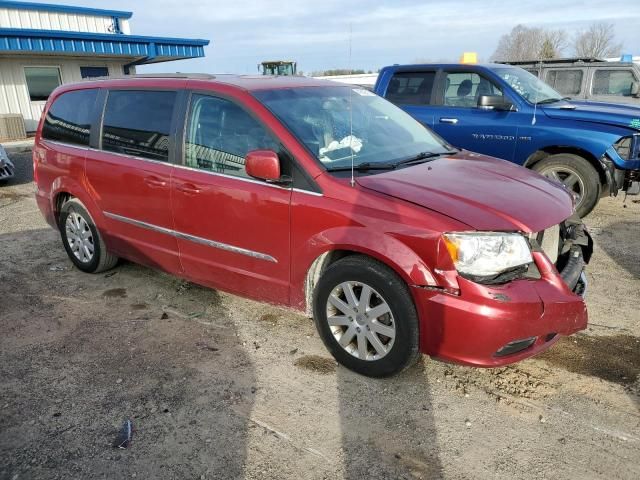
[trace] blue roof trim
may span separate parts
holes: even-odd
[[[57,38],[87,40],[109,41],[116,42],[143,43],[153,42],[156,43],[171,43],[181,45],[193,45],[206,46],[211,42],[205,39],[191,39],[167,37],[159,37],[117,34],[95,33],[68,31],[49,30],[27,29],[0,28],[0,37],[6,36],[23,37],[50,38]]]
[[[114,17],[128,19],[132,17],[133,13],[124,11],[108,10],[94,8],[49,4],[12,1],[0,1],[0,8],[16,9],[23,10],[33,10],[55,12],[75,14]]]
[[[0,28],[0,52],[23,53],[42,53],[66,55],[101,55],[129,57],[146,57],[146,61],[160,61],[176,59],[204,57],[204,46],[210,44],[209,40],[125,35],[59,31]]]

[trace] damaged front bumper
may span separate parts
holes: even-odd
[[[484,285],[458,277],[459,291],[457,295],[438,290],[412,287],[421,322],[421,351],[441,360],[478,367],[497,367],[517,362],[546,350],[563,335],[571,335],[587,327],[587,310],[584,301],[588,284],[583,269],[589,261],[594,243],[578,218],[572,218],[560,225],[561,240],[557,246],[556,260],[533,241],[532,252],[535,273],[529,272],[528,276],[499,285]]]
[[[600,162],[603,169],[605,179],[601,196],[616,196],[620,190],[629,195],[636,195],[640,194],[640,170],[628,169],[621,169],[617,167],[612,157],[616,157],[621,160],[614,149],[610,149],[600,158]]]
[[[6,180],[13,177],[15,173],[15,167],[9,158],[4,148],[0,144],[0,181]]]

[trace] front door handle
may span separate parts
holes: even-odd
[[[457,118],[443,117],[439,119],[440,123],[455,124],[459,123]]]
[[[161,187],[165,187],[167,184],[167,182],[155,176],[151,175],[144,178],[144,183],[149,186],[157,188]]]
[[[194,185],[195,184],[187,183],[181,183],[176,186],[176,189],[184,193],[192,195],[197,194],[201,192],[201,189]]]

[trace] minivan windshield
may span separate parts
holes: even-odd
[[[564,98],[561,94],[535,76],[524,69],[513,67],[499,67],[491,70],[505,81],[519,94],[526,100],[533,104],[541,104],[557,102]]]
[[[327,87],[306,87],[257,91],[253,94],[330,170],[338,170],[351,165],[352,153],[355,168],[378,168],[422,160],[451,152],[451,147],[399,108],[368,90],[347,86],[331,86]]]

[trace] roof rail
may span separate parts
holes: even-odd
[[[211,80],[216,78],[216,75],[201,73],[147,73],[145,74],[117,75],[85,78],[84,80],[92,81],[113,80],[142,78],[140,79],[149,78],[175,78],[194,79]]]
[[[506,64],[513,65],[536,64],[551,64],[574,63],[581,62],[585,63],[602,62],[606,62],[606,60],[604,59],[589,57],[577,57],[575,58],[566,58],[544,59],[518,60],[520,61],[497,61],[496,63]]]

